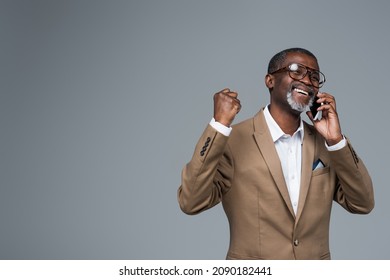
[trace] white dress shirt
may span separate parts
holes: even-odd
[[[292,136],[284,133],[271,115],[268,109],[268,105],[264,109],[264,113],[265,119],[271,134],[272,140],[274,141],[276,150],[280,160],[283,173],[288,190],[292,206],[295,213],[297,213],[300,189],[301,173],[302,150],[302,146],[304,135],[304,128],[302,118],[300,122],[300,125],[296,131]],[[213,117],[209,124],[219,132],[226,136],[230,135],[232,128],[224,126],[222,123],[216,122]],[[329,151],[334,151],[343,148],[346,144],[346,139],[344,138],[340,142],[332,146],[328,146],[325,141],[325,145]]]
[[[273,118],[270,113],[267,106],[264,110],[264,114],[266,122],[270,131],[271,135],[273,141],[280,160],[285,180],[294,212],[297,213],[299,197],[301,176],[301,168],[302,146],[304,134],[303,121],[300,121],[300,125],[293,135],[285,134]]]

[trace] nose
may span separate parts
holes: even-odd
[[[300,81],[304,83],[306,86],[311,87],[313,86],[311,81],[310,78],[310,74],[308,71],[305,76]]]

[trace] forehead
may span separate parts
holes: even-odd
[[[297,63],[302,64],[312,69],[319,70],[319,66],[316,59],[311,56],[304,53],[288,53],[285,60],[284,64],[287,65],[291,64],[292,63]]]

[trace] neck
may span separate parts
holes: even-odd
[[[278,108],[279,107],[269,105],[269,110],[272,117],[282,130],[283,132],[292,136],[296,131],[300,125],[301,118],[300,117],[300,113],[296,112],[296,114],[293,113],[289,111]]]

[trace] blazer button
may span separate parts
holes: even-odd
[[[293,241],[295,242],[293,242],[295,246],[298,246],[299,244],[299,240],[297,239],[295,240]]]

